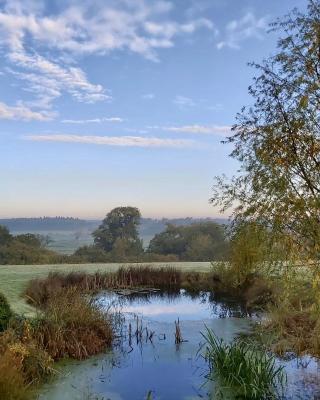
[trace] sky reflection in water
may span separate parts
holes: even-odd
[[[246,314],[240,307],[216,302],[206,293],[192,297],[181,290],[181,294],[169,295],[158,294],[139,296],[119,296],[107,293],[100,296],[99,301],[106,308],[112,303],[114,309],[121,310],[125,318],[120,328],[123,339],[118,341],[114,351],[82,362],[72,362],[63,368],[64,375],[60,377],[53,383],[47,386],[41,395],[39,400],[141,400],[146,398],[148,391],[152,392],[152,400],[186,400],[208,398],[213,389],[207,385],[203,386],[205,381],[206,365],[201,355],[201,345],[203,341],[201,334],[206,325],[214,330],[217,335],[228,341],[233,339],[236,334],[247,331],[250,327],[251,317],[239,318]],[[317,364],[311,359],[308,369],[302,369],[293,361],[286,363],[289,374],[289,393],[286,399],[310,399],[315,390],[314,378],[318,376]],[[136,328],[137,320],[139,316],[139,327],[141,322],[144,330],[142,342],[137,343],[134,334],[130,343],[127,326],[131,323],[133,334]],[[176,345],[174,334],[175,330],[174,321],[180,319],[182,335],[186,342]],[[147,340],[145,328],[154,332],[152,341]],[[302,376],[310,381],[310,386],[301,382]]]

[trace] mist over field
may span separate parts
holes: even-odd
[[[92,232],[97,229],[101,222],[100,220],[87,220],[75,218],[57,217],[45,217],[41,218],[20,218],[0,219],[0,225],[6,226],[14,235],[29,233],[40,234],[48,237],[48,241],[47,248],[58,252],[62,254],[72,254],[79,246],[91,245],[93,242]],[[221,224],[228,224],[228,219],[224,218],[190,218],[181,218],[171,219],[165,218],[161,219],[141,218],[141,223],[138,228],[140,236],[143,241],[144,248],[148,246],[151,239],[157,234],[165,230],[167,224],[171,224],[179,226],[183,226],[190,225],[195,223],[212,221]]]

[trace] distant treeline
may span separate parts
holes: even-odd
[[[15,232],[68,231],[78,231],[85,230],[90,232],[97,229],[101,221],[99,220],[90,220],[68,217],[58,217],[20,218],[0,219],[0,225],[7,227],[10,231]],[[145,218],[141,218],[140,225],[138,229],[141,236],[153,236],[165,230],[167,225],[184,226],[195,223],[216,222],[222,224],[228,223],[228,219],[218,218],[214,219],[210,218],[194,218],[188,217],[186,218],[181,218],[169,219],[165,218],[159,219]]]
[[[211,219],[198,219],[188,218],[167,220],[142,219],[139,209],[132,207],[117,207],[109,212],[103,221],[88,221],[72,218],[57,217],[53,218],[25,218],[0,220],[0,264],[77,263],[104,262],[136,262],[173,261],[211,261],[224,259],[228,253],[229,245],[226,235],[225,227]],[[50,242],[50,237],[44,233],[52,231],[62,231],[64,227],[65,231],[85,229],[92,231],[93,243],[77,248],[73,254],[67,255],[48,250]],[[150,237],[148,246],[144,246],[141,232]]]
[[[20,218],[0,219],[0,225],[5,226],[11,231],[20,231],[24,232],[37,231],[65,231],[87,229],[95,229],[98,225],[100,221],[95,221],[85,220],[77,218],[67,217],[58,217],[50,217],[28,218]]]

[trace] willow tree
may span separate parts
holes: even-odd
[[[225,176],[217,178],[212,203],[219,206],[224,210],[233,205],[235,219],[258,221],[269,226],[275,231],[291,235],[309,256],[319,255],[320,247],[320,121],[319,117],[320,103],[320,1],[309,1],[307,10],[303,13],[295,9],[288,16],[271,24],[271,30],[279,34],[277,53],[259,64],[255,63],[250,64],[258,71],[249,92],[253,99],[252,106],[243,108],[236,118],[236,123],[232,129],[232,135],[224,141],[234,146],[230,156],[240,162],[240,168],[237,175],[228,181]]]

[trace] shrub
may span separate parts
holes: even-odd
[[[53,367],[53,361],[49,355],[42,349],[37,346],[36,343],[31,334],[31,326],[28,320],[17,319],[12,326],[0,335],[0,358],[4,355],[9,352],[16,361],[16,366],[20,371],[26,384],[35,383],[39,383],[54,372]]]
[[[0,332],[5,330],[7,327],[11,318],[12,318],[13,314],[11,310],[10,306],[6,298],[3,294],[0,293]]]
[[[23,374],[19,366],[19,362],[18,358],[13,355],[10,351],[6,351],[0,358],[0,399],[11,400],[27,400],[31,398],[31,393],[28,387],[25,383]]]

